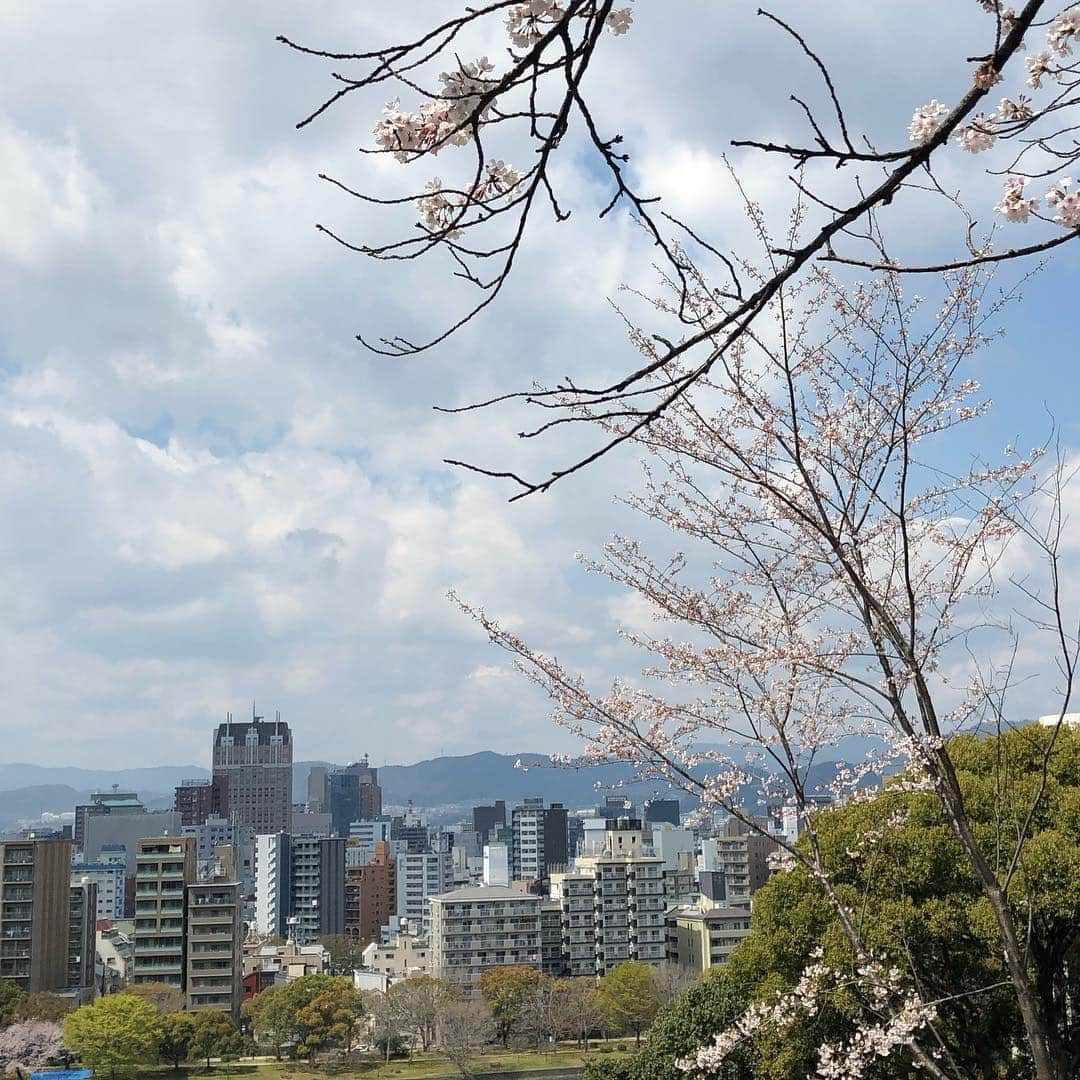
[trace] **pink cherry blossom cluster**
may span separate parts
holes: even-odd
[[[494,68],[485,56],[475,61],[461,64],[457,71],[440,73],[439,78],[444,90],[436,98],[421,105],[417,112],[402,111],[399,97],[389,102],[384,107],[382,119],[374,127],[375,142],[380,150],[392,153],[399,162],[407,162],[427,153],[436,154],[445,145],[465,145],[471,138],[471,124],[482,124],[490,109],[490,102],[481,106],[483,99],[498,83],[490,75]]]
[[[482,179],[468,191],[455,191],[444,189],[441,178],[436,177],[426,185],[424,195],[417,201],[423,223],[428,230],[442,237],[453,239],[461,231],[455,228],[470,207],[484,205],[510,193],[520,184],[523,175],[499,159],[486,163]]]
[[[1011,222],[1026,223],[1029,219],[1032,213],[1037,212],[1040,204],[1038,198],[1031,198],[1026,196],[1026,188],[1030,181],[1028,177],[1010,177],[1005,183],[1001,199],[993,209]]]
[[[923,145],[931,141],[940,127],[943,120],[949,113],[949,108],[936,99],[932,99],[929,103],[916,109],[908,128],[909,137],[910,141]]]
[[[506,20],[506,29],[512,45],[518,49],[528,49],[537,43],[567,15],[567,5],[556,0],[529,0],[509,8]],[[605,21],[605,28],[615,35],[625,34],[630,28],[633,18],[631,8],[611,10]],[[590,5],[580,12],[583,17],[592,14],[593,10]]]
[[[1054,222],[1073,228],[1080,227],[1080,190],[1069,190],[1073,183],[1072,177],[1062,177],[1047,194],[1046,200],[1050,207],[1055,211]]]
[[[904,1000],[901,1006],[888,1020],[859,1028],[847,1043],[839,1047],[826,1043],[819,1048],[817,1076],[825,1080],[862,1080],[867,1070],[876,1060],[887,1057],[899,1048],[914,1045],[916,1034],[936,1019],[937,1009],[931,1004],[924,1003],[918,995],[911,993]]]

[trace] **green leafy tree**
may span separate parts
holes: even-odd
[[[904,791],[894,783],[875,798],[818,815],[815,824],[825,869],[850,911],[858,913],[859,931],[868,948],[917,982],[924,999],[938,1001],[934,1032],[950,1075],[1025,1079],[1033,1074],[1014,993],[1007,984],[998,925],[934,793]],[[1007,857],[1034,806],[1029,835],[1010,879],[1008,896],[1016,923],[1027,928],[1028,955],[1039,1006],[1062,1048],[1063,1075],[1080,1075],[1080,732],[1063,729],[1051,743],[1053,732],[1033,724],[984,739],[966,735],[950,740],[949,749],[978,843],[1003,880],[1010,873]],[[756,894],[751,935],[732,955],[726,970],[741,995],[757,1001],[794,986],[816,946],[824,948],[824,962],[837,971],[852,968],[850,942],[812,875],[797,869],[775,876]],[[758,1037],[758,1067],[764,1077],[790,1080],[813,1074],[822,1042],[842,1043],[853,1034],[859,1002],[844,988],[826,995],[814,1017],[802,1017],[780,1038]],[[875,1065],[875,1077],[909,1077],[911,1061],[898,1054]]]
[[[158,1049],[159,1058],[170,1063],[177,1072],[181,1064],[189,1057],[194,1025],[194,1020],[191,1014],[178,1012],[161,1016]]]
[[[352,1048],[359,1025],[366,1012],[363,995],[355,988],[347,984],[333,986],[317,996],[299,1011],[297,1020],[301,1049],[312,1060],[319,1051],[337,1047],[341,1049],[343,1059],[347,1057]]]
[[[653,982],[653,971],[648,965],[635,961],[627,961],[606,974],[599,982],[597,991],[600,1006],[607,1022],[618,1030],[629,1030],[634,1031],[636,1042],[640,1043],[641,1032],[649,1026],[660,1008],[660,1001]]]
[[[64,1044],[79,1056],[85,1065],[111,1080],[134,1076],[140,1066],[152,1063],[156,1060],[161,1031],[159,1014],[155,1008],[141,997],[129,994],[116,994],[106,996],[67,1015],[64,1022]]]
[[[14,1020],[15,1009],[25,995],[21,988],[10,979],[0,979],[0,1026],[5,1026]]]
[[[205,1061],[205,1070],[209,1071],[213,1056],[225,1059],[238,1056],[243,1051],[243,1038],[232,1019],[227,1013],[214,1011],[201,1011],[194,1015],[189,1046],[189,1058]]]
[[[276,1057],[280,1058],[282,1047],[298,1038],[298,1017],[301,1011],[320,994],[339,986],[349,986],[348,979],[321,974],[311,974],[295,980],[283,986],[275,986],[261,992],[251,1001],[250,1014],[253,1033],[256,1041],[273,1047]]]
[[[482,973],[477,985],[490,1010],[499,1037],[504,1047],[508,1045],[511,1032],[523,1017],[528,1003],[542,975],[536,968],[522,965],[508,965],[489,968]]]
[[[644,1042],[633,1057],[633,1080],[686,1080],[687,1074],[676,1067],[675,1062],[692,1054],[696,1049],[709,1043],[715,1034],[730,1027],[744,1011],[748,1003],[723,967],[713,968],[701,979],[683,990],[674,1001],[657,1015]],[[755,1073],[750,1048],[745,1046],[729,1054],[716,1073],[711,1074],[711,1080],[753,1080]],[[599,1075],[591,1080],[604,1080]]]

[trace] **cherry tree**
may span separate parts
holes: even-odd
[[[956,211],[955,251],[941,263],[895,266],[905,273],[923,274],[1034,255],[1067,243],[1080,231],[1080,197],[1070,177],[1080,153],[1075,137],[1080,70],[1072,54],[1080,27],[1080,8],[1032,0],[1015,10],[996,0],[967,0],[985,11],[981,29],[958,60],[970,73],[969,89],[956,102],[913,101],[911,124],[883,148],[858,133],[858,87],[839,87],[824,56],[799,28],[761,10],[823,90],[829,113],[821,116],[796,92],[790,97],[806,135],[787,142],[763,141],[732,130],[732,145],[790,161],[792,187],[809,210],[801,233],[773,249],[774,261],[762,279],[745,274],[740,252],[727,252],[710,238],[709,222],[684,222],[665,211],[662,191],[642,190],[623,136],[609,128],[591,93],[590,75],[634,28],[634,9],[608,0],[498,0],[474,7],[440,6],[444,21],[431,22],[411,39],[354,52],[279,39],[292,49],[349,67],[331,72],[336,91],[299,122],[301,129],[346,101],[363,99],[361,118],[373,117],[375,93],[388,100],[362,153],[392,157],[403,165],[403,193],[388,197],[357,189],[335,176],[321,176],[345,196],[398,211],[413,226],[396,240],[374,244],[319,226],[334,242],[377,261],[413,260],[442,254],[457,277],[475,286],[477,301],[428,339],[358,334],[365,347],[389,356],[408,356],[436,346],[490,306],[504,288],[537,214],[568,218],[575,194],[559,190],[555,162],[573,133],[584,139],[608,181],[609,199],[600,216],[623,210],[633,214],[677,284],[677,330],[638,366],[603,384],[569,376],[554,386],[533,386],[464,408],[483,408],[518,398],[540,409],[545,419],[522,436],[531,438],[598,415],[623,420],[591,451],[534,480],[496,468],[455,461],[451,463],[512,481],[519,497],[544,490],[635,437],[708,376],[767,313],[782,288],[824,263],[893,269],[879,230],[902,236],[916,199],[932,195]],[[996,226],[980,233],[961,193],[946,190],[935,174],[943,157],[956,162],[976,154],[1003,185],[994,211],[1008,241],[1000,243]],[[695,283],[682,243],[713,259],[720,272],[707,307],[691,303]],[[464,52],[474,41],[503,40],[496,58]],[[847,180],[823,194],[823,179],[839,173]],[[918,62],[912,49],[897,55],[905,66]],[[1028,236],[1013,240],[1014,225],[1027,225]],[[912,33],[937,33],[932,19]]]
[[[778,1029],[839,991],[862,1003],[862,1021],[849,1043],[820,1047],[819,1072],[822,1077],[860,1077],[879,1057],[901,1050],[930,1076],[956,1077],[934,1025],[938,1003],[920,995],[916,957],[906,967],[865,947],[851,900],[833,885],[817,842],[812,769],[853,735],[877,736],[883,749],[837,775],[835,797],[862,798],[868,774],[900,771],[885,792],[933,791],[984,894],[1002,943],[1002,978],[1011,984],[1027,1038],[1023,1059],[1039,1078],[1065,1077],[1068,1054],[1040,1008],[1021,918],[1009,899],[1010,884],[1022,867],[1026,828],[988,848],[969,822],[948,739],[975,719],[1004,717],[1017,636],[1008,595],[1012,566],[1026,567],[1016,593],[1030,632],[1047,633],[1059,676],[1054,699],[1063,717],[1071,699],[1079,629],[1066,621],[1060,560],[1064,462],[1040,470],[1042,448],[957,468],[952,449],[990,407],[966,369],[991,344],[1011,293],[998,291],[984,266],[950,270],[933,300],[906,293],[895,270],[848,285],[823,266],[779,292],[767,315],[727,350],[719,368],[632,439],[645,453],[645,487],[627,502],[685,546],[656,556],[640,540],[616,536],[586,568],[639,595],[657,618],[657,630],[626,633],[648,657],[641,680],[620,680],[604,693],[479,609],[462,605],[556,703],[555,720],[584,742],[584,754],[563,763],[622,761],[637,766],[640,777],[677,785],[760,831],[771,831],[744,808],[739,795],[764,772],[770,797],[794,802],[805,829],[803,842],[780,841],[779,870],[801,866],[814,876],[850,941],[854,966],[841,972],[815,957],[790,993],[758,1005],[684,1066],[705,1073],[764,1025]],[[690,290],[669,276],[654,301],[658,318],[714,304],[702,278]],[[648,357],[658,346],[633,325],[629,331]],[[773,246],[762,225],[767,269],[741,268],[765,279]],[[1057,728],[1046,731],[1045,762],[1050,762]],[[609,432],[634,421],[599,418]],[[1035,585],[1034,564],[1045,572],[1045,586]],[[705,747],[735,743],[740,752]],[[1043,795],[1035,791],[1028,821]],[[866,835],[868,851],[883,837]]]
[[[26,1020],[9,1025],[0,1032],[0,1064],[27,1071],[46,1065],[60,1058],[63,1052],[61,1027],[57,1022],[38,1020]]]
[[[1027,827],[987,848],[968,818],[948,739],[978,718],[1006,722],[1013,657],[1038,634],[1058,721],[1042,737],[1045,770],[1072,695],[1079,631],[1066,617],[1061,553],[1068,460],[1038,447],[961,463],[968,431],[990,408],[971,372],[977,355],[992,344],[1016,288],[994,286],[993,265],[1052,250],[1078,234],[1080,210],[1068,175],[1080,154],[1074,135],[1078,70],[1071,60],[1080,12],[1033,0],[1017,11],[986,1],[982,36],[969,49],[970,87],[957,102],[913,101],[911,124],[885,149],[862,139],[826,60],[798,28],[763,12],[826,88],[828,118],[792,96],[810,137],[786,143],[740,139],[739,145],[791,161],[794,209],[779,238],[747,190],[744,205],[762,249],[728,252],[710,239],[707,223],[680,221],[636,181],[625,145],[591,105],[588,74],[633,26],[633,9],[598,0],[531,0],[470,7],[404,42],[358,53],[289,46],[357,68],[301,125],[369,91],[389,91],[368,152],[393,157],[420,180],[398,197],[374,196],[327,177],[346,196],[420,216],[416,227],[397,241],[371,246],[322,227],[338,243],[379,261],[444,256],[477,291],[477,303],[429,340],[360,338],[377,352],[403,357],[435,346],[490,306],[506,284],[537,213],[566,218],[571,194],[558,190],[553,162],[576,125],[611,182],[606,213],[628,210],[653,242],[660,284],[620,311],[641,362],[603,386],[568,379],[477,404],[524,398],[546,417],[527,437],[582,423],[601,433],[595,450],[535,480],[487,466],[465,466],[515,483],[518,497],[543,491],[622,444],[644,454],[644,488],[627,500],[647,521],[652,543],[618,535],[587,567],[642,599],[657,621],[626,636],[646,657],[641,677],[600,689],[475,606],[461,604],[555,702],[555,719],[583,742],[585,763],[620,761],[699,796],[704,806],[766,829],[740,802],[741,788],[766,773],[769,795],[794,801],[805,837],[780,844],[779,871],[799,866],[813,876],[847,936],[853,963],[841,971],[816,954],[790,991],[752,1006],[734,1027],[682,1063],[689,1073],[709,1073],[737,1043],[766,1027],[779,1031],[835,993],[854,1003],[860,1020],[851,1038],[819,1048],[820,1077],[861,1077],[892,1053],[940,1080],[962,1075],[934,1023],[940,1003],[922,994],[916,965],[874,954],[864,943],[850,899],[830,879],[816,837],[812,768],[854,735],[878,737],[881,753],[839,773],[835,796],[858,799],[868,774],[896,773],[885,792],[932,792],[979,884],[1001,945],[999,978],[1012,989],[1024,1036],[1017,1058],[1039,1080],[1069,1076],[1069,1050],[1044,1014],[1010,885],[1022,871]],[[930,195],[958,214],[955,250],[938,263],[904,264],[891,257],[910,197]],[[1002,246],[996,226],[981,236],[961,194],[946,190],[934,173],[946,155],[961,161],[980,154],[1002,178],[995,211],[1001,231],[1028,227],[1026,242]],[[491,22],[506,34],[505,56],[459,56],[459,45]],[[847,193],[821,195],[823,168],[847,178]],[[462,178],[433,175],[434,159],[445,153]],[[657,530],[678,546],[658,552]],[[1044,795],[1033,791],[1029,822]]]

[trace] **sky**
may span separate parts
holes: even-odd
[[[355,95],[300,132],[293,125],[333,89],[329,64],[289,52],[275,35],[328,49],[355,49],[400,39],[457,4],[260,0],[67,3],[44,0],[0,7],[0,457],[0,679],[4,760],[97,767],[207,762],[212,728],[228,713],[279,712],[293,727],[298,758],[408,762],[445,752],[569,750],[542,696],[514,673],[445,596],[450,588],[602,683],[631,663],[615,632],[642,616],[631,599],[580,573],[574,553],[597,551],[611,531],[636,527],[616,498],[640,482],[633,452],[617,454],[549,493],[508,505],[505,485],[444,467],[444,457],[543,471],[573,457],[575,437],[522,446],[514,411],[446,417],[430,406],[463,403],[569,373],[600,379],[635,359],[609,299],[650,272],[651,251],[625,214],[596,219],[608,192],[576,133],[566,140],[555,169],[574,213],[568,223],[537,222],[507,292],[485,316],[436,351],[398,361],[369,354],[354,335],[430,334],[469,300],[443,259],[389,266],[344,252],[313,227],[319,221],[356,240],[400,234],[411,218],[359,206],[317,178],[328,171],[352,186],[389,195],[413,186],[396,163],[361,155],[383,100]],[[635,178],[729,249],[747,242],[747,223],[722,166],[727,151],[754,198],[780,213],[791,190],[782,164],[728,148],[732,137],[789,138],[802,132],[788,93],[821,97],[798,53],[746,5],[687,0],[678,6],[638,0],[632,32],[604,42],[590,92],[609,128],[625,134]],[[913,106],[962,91],[978,4],[878,6],[839,0],[808,15],[803,4],[776,5],[813,37],[856,102],[857,126],[878,142],[902,144]],[[1066,251],[1026,287],[1006,340],[983,359],[978,376],[997,403],[980,448],[1040,442],[1052,412],[1067,448],[1078,446],[1074,254]],[[914,254],[938,250],[937,219],[915,208],[903,239]],[[959,159],[942,167],[988,208],[998,185]],[[498,35],[475,43],[497,55]]]

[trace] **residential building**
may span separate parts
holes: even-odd
[[[91,794],[91,801],[87,804],[80,804],[75,807],[75,817],[73,831],[73,841],[76,849],[82,852],[85,848],[87,822],[94,817],[106,816],[112,813],[129,814],[145,813],[146,809],[138,797],[137,793],[120,791],[118,785],[114,785],[110,792],[96,792]]]
[[[228,817],[238,824],[252,826],[256,833],[288,832],[291,826],[292,742],[289,726],[277,717],[273,722],[254,715],[251,721],[234,722],[231,718],[217,728],[213,746],[213,777],[227,785]]]
[[[379,941],[381,927],[389,923],[390,917],[397,913],[398,888],[397,878],[398,868],[397,859],[392,855],[389,841],[377,841],[372,861],[358,865],[345,865],[345,903],[344,926],[346,933],[365,944]]]
[[[562,905],[560,900],[551,898],[542,898],[540,908],[541,948],[541,969],[546,975],[559,976],[565,972],[565,961],[563,950]]]
[[[126,868],[125,863],[77,863],[72,865],[70,872],[70,882],[72,886],[83,884],[93,884],[95,888],[95,918],[101,920],[124,919],[125,894],[124,887]]]
[[[373,858],[376,844],[381,841],[391,843],[391,820],[389,816],[380,815],[374,819],[357,821],[350,824],[349,831],[349,840],[346,852],[347,864],[358,865],[369,862]]]
[[[290,837],[287,833],[259,834],[255,839],[255,929],[262,936],[278,936],[285,940],[289,935],[288,922],[291,896],[290,877],[291,872]]]
[[[658,966],[666,957],[664,860],[645,853],[642,824],[639,819],[610,819],[603,852],[578,858],[575,870],[551,875],[552,897],[562,902],[564,955],[570,975],[603,975],[629,958]]]
[[[138,843],[135,880],[135,938],[133,982],[164,982],[178,989],[184,989],[185,931],[185,889],[196,881],[195,843],[190,836],[143,838]]]
[[[683,907],[672,910],[667,917],[668,960],[700,973],[725,962],[733,950],[750,934],[751,918],[750,911],[746,908],[724,906],[704,909],[697,907]]]
[[[97,885],[90,880],[69,885],[68,949],[65,988],[72,998],[75,1006],[92,1001],[95,993],[96,936],[97,914]]]
[[[553,870],[564,869],[568,863],[568,829],[566,808],[559,802],[546,807],[543,798],[530,798],[512,810],[512,870],[515,881],[529,878],[546,879]]]
[[[108,925],[96,931],[96,957],[95,966],[98,995],[103,995],[119,991],[129,982],[133,975],[134,952],[134,942],[132,936],[123,932],[115,925]]]
[[[702,840],[699,870],[724,872],[725,901],[733,905],[749,901],[752,896],[768,879],[771,873],[768,858],[779,846],[774,838],[751,831],[743,823],[732,820],[735,824],[728,823],[721,835]],[[738,833],[739,828],[748,830]]]
[[[272,985],[282,985],[307,975],[328,973],[329,967],[329,953],[321,944],[300,945],[291,940],[281,944],[261,944],[245,946],[243,950],[243,972],[245,984],[254,975],[254,991],[258,992]]]
[[[212,817],[227,817],[229,808],[228,797],[228,778],[226,773],[219,773],[209,780],[186,780],[174,790],[174,809],[180,814],[183,826],[200,826]]]
[[[487,886],[509,886],[511,882],[510,869],[510,849],[505,843],[487,843],[483,849],[483,884]]]
[[[208,881],[189,885],[187,889],[187,938],[185,982],[188,1011],[203,1011],[210,1010],[227,1012],[238,1022],[242,995],[243,961],[242,949],[244,932],[239,883],[224,881]]]
[[[431,897],[431,963],[433,974],[452,981],[468,993],[473,992],[483,972],[493,967],[509,965],[526,965],[541,969],[541,898],[504,887],[470,887]]]
[[[25,991],[61,991],[67,988],[69,968],[71,839],[27,839],[16,841],[0,841],[0,867],[2,871],[2,902],[0,906],[0,977],[9,979]]]
[[[425,929],[429,926],[430,913],[428,901],[433,896],[449,891],[453,883],[452,853],[448,850],[440,851],[400,852],[397,856],[397,914],[417,928]]]
[[[376,972],[386,977],[390,983],[410,976],[431,974],[431,949],[427,939],[412,932],[406,923],[388,944],[380,944],[377,940],[371,943],[363,950],[363,965],[365,969]]]
[[[184,825],[181,830],[182,835],[193,837],[195,845],[197,872],[200,879],[211,874],[215,858],[215,849],[224,845],[236,846],[238,839],[239,827],[226,818],[214,815],[208,817],[200,824]]]
[[[310,944],[323,935],[344,933],[345,895],[345,838],[292,837],[290,843],[290,864],[288,937],[300,944]]]
[[[473,828],[479,835],[479,843],[483,845],[489,842],[492,838],[491,834],[507,824],[506,813],[506,804],[504,800],[499,800],[490,805],[474,806],[472,812]]]

